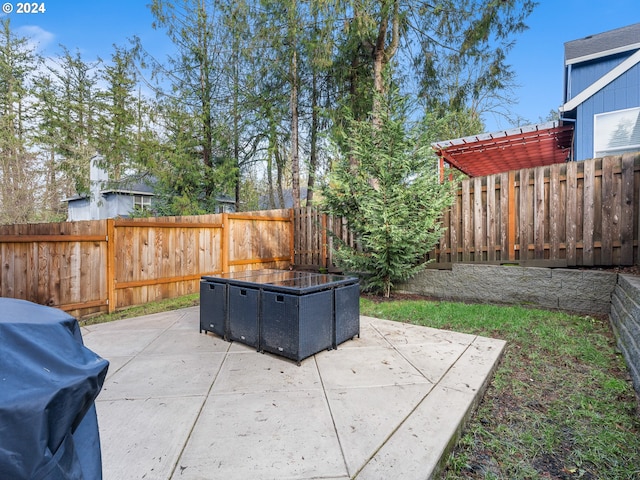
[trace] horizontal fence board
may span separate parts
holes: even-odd
[[[291,215],[289,210],[179,217],[145,218],[0,226],[0,252],[2,256],[2,270],[0,276],[0,295],[57,307],[79,316],[197,292],[201,276],[216,274],[237,269],[272,268],[287,268],[292,264]]]

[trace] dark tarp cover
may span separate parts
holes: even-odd
[[[94,401],[101,389],[108,369],[108,363],[83,345],[80,328],[76,320],[63,311],[21,300],[0,298],[0,479],[94,480],[103,478],[98,427]]]

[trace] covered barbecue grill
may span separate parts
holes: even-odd
[[[96,412],[94,402],[102,387],[109,363],[84,346],[76,319],[60,310],[17,299],[0,298],[0,478],[16,480],[23,479],[92,479],[102,479],[101,455]]]

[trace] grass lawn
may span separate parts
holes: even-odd
[[[640,415],[637,401],[623,357],[617,348],[608,319],[517,307],[468,304],[421,300],[399,300],[383,301],[362,297],[360,314],[507,340],[504,356],[477,411],[450,457],[441,479],[640,479]]]
[[[145,315],[167,311],[199,305],[199,293],[195,293],[189,295],[158,301],[136,306],[130,307],[108,314],[101,314],[88,317],[80,320],[80,325],[85,326],[113,321],[127,318],[131,318]]]

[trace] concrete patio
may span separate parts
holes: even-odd
[[[504,341],[365,317],[361,317],[361,335],[331,351],[324,351],[302,361],[302,365],[206,334],[199,334],[199,307],[184,309],[82,328],[85,345],[110,361],[108,377],[96,402],[102,447],[104,480],[199,479],[428,479],[436,472],[446,451],[479,401],[505,345]]]

